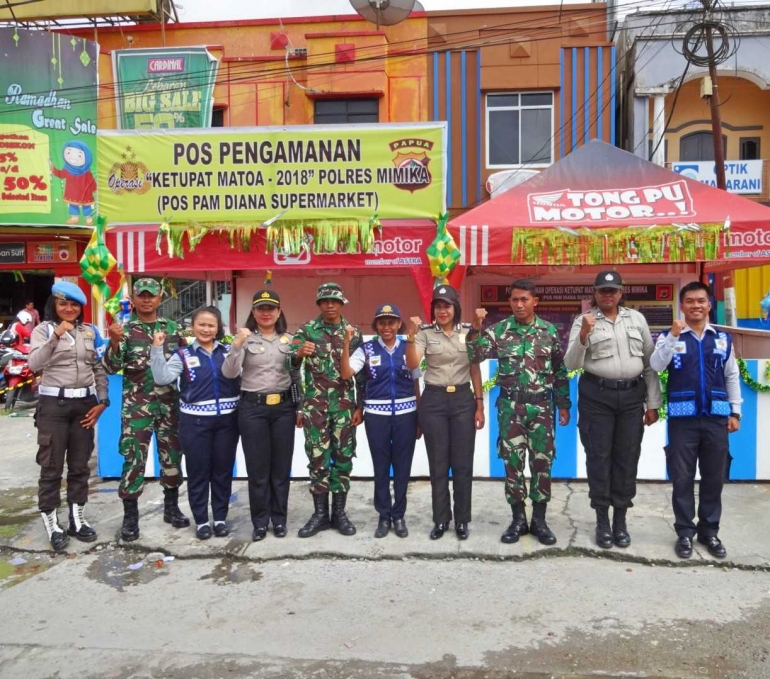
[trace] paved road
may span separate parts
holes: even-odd
[[[730,552],[727,562],[715,562],[702,551],[685,564],[675,559],[666,485],[643,485],[630,522],[634,543],[629,550],[600,551],[591,544],[592,519],[584,484],[557,484],[551,513],[559,544],[545,549],[526,536],[517,546],[501,545],[498,537],[509,520],[499,483],[476,483],[471,538],[462,544],[448,534],[442,541],[429,542],[429,486],[418,482],[410,487],[410,538],[372,539],[371,483],[356,482],[349,503],[360,532],[351,539],[329,532],[307,541],[291,536],[251,544],[244,483],[236,483],[231,538],[198,543],[189,530],[173,531],[161,521],[159,486],[151,484],[142,499],[142,540],[127,546],[115,541],[121,514],[113,481],[94,480],[88,511],[101,536],[95,545],[74,544],[69,556],[50,557],[35,510],[34,432],[29,419],[0,418],[0,589],[0,678],[89,678],[350,677],[493,679],[505,677],[770,677],[770,487],[758,484],[729,485],[722,536]],[[290,529],[297,529],[311,508],[305,485],[298,482],[292,489]]]

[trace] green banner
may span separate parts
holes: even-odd
[[[98,45],[94,42],[61,34],[4,27],[0,31],[0,172],[0,224],[61,225],[93,224],[97,184],[94,178],[96,159]]]
[[[117,93],[118,129],[141,130],[210,127],[214,100],[214,89],[219,63],[204,47],[179,48],[137,49],[113,51],[113,64]]]

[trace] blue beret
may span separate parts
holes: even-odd
[[[52,286],[52,295],[58,299],[75,301],[84,306],[87,304],[86,296],[78,286],[70,282],[64,281],[60,281]]]

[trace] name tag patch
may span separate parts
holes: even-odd
[[[370,365],[374,367],[380,366],[381,364],[381,357],[379,356],[372,356],[370,359]]]
[[[715,351],[723,356],[726,352],[728,343],[726,339],[715,339]]]
[[[458,334],[458,340],[461,345],[465,345],[466,343],[466,334]]]
[[[197,356],[192,356],[187,358],[186,362],[188,368],[196,368],[200,367],[200,360]]]
[[[685,342],[684,341],[680,341],[675,344],[674,349],[674,353],[677,354],[686,354],[687,352],[687,346]]]

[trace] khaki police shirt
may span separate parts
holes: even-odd
[[[442,386],[466,384],[470,381],[470,362],[467,351],[466,344],[467,335],[471,327],[470,324],[457,324],[449,335],[445,334],[443,330],[437,325],[431,325],[423,326],[415,336],[414,344],[420,358],[425,357],[427,368],[424,374],[424,384]]]
[[[580,344],[583,313],[576,318],[571,329],[568,348],[563,360],[569,370],[582,369],[600,378],[626,380],[642,376],[647,386],[647,406],[651,409],[658,409],[662,404],[660,382],[657,374],[650,366],[650,357],[655,349],[648,325],[643,315],[634,309],[619,307],[617,316],[613,323],[597,307],[586,313],[596,316],[596,324],[587,339],[587,345]]]
[[[255,330],[241,347],[232,346],[222,366],[222,373],[224,377],[232,379],[241,376],[241,387],[243,391],[267,394],[272,393],[281,393],[289,390],[293,380],[299,382],[299,371],[288,368],[292,336],[286,333],[268,339]]]
[[[29,357],[29,367],[34,372],[42,372],[41,385],[55,388],[76,389],[95,386],[100,402],[108,398],[108,383],[106,374],[95,346],[95,328],[87,324],[78,324],[73,331],[66,333],[59,339],[54,332],[56,326],[49,322],[45,322],[33,329]]]

